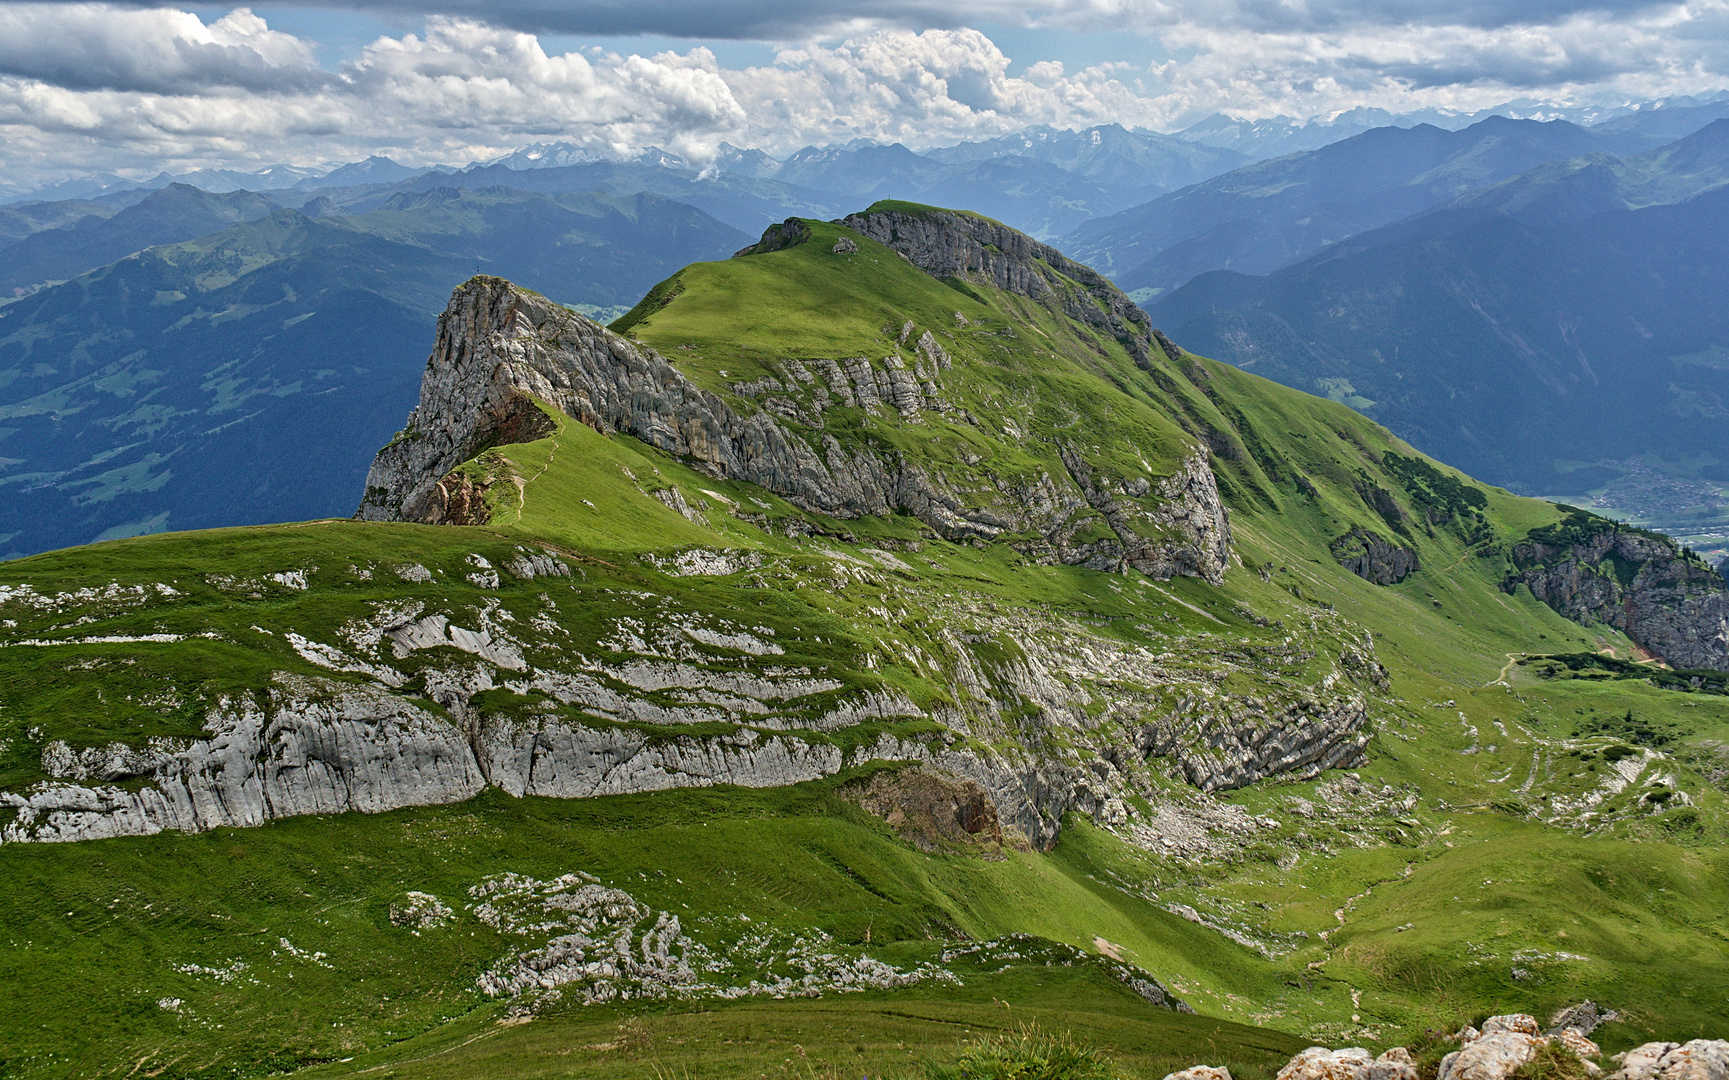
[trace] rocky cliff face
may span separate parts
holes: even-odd
[[[978,283],[1027,297],[1117,339],[1139,363],[1147,363],[1152,351],[1153,331],[1148,316],[1104,276],[1013,229],[977,215],[937,209],[869,211],[844,218],[840,223],[897,251],[915,265],[939,279],[952,278]],[[776,227],[775,241],[786,235],[786,227]]]
[[[0,792],[0,805],[11,807],[17,816],[0,831],[4,841],[62,841],[151,834],[167,830],[196,832],[223,826],[257,826],[275,818],[346,811],[379,812],[402,807],[461,801],[481,791],[486,782],[461,732],[445,721],[383,688],[279,674],[266,705],[241,700],[222,702],[207,715],[207,739],[178,743],[162,739],[141,750],[120,744],[73,753],[62,743],[50,744],[43,757],[55,780],[27,793]],[[146,778],[144,786],[122,787],[114,780]]]
[[[1392,544],[1372,531],[1360,528],[1354,528],[1331,543],[1330,550],[1339,565],[1354,574],[1377,585],[1393,585],[1421,568],[1416,552],[1410,548]]]
[[[1674,667],[1729,671],[1729,593],[1721,576],[1701,560],[1679,550],[1672,539],[1656,534],[1624,527],[1577,510],[1559,525],[1533,531],[1512,553],[1517,572],[1506,581],[1508,589],[1525,583],[1534,595],[1562,615],[1582,623],[1607,623]]]
[[[1126,825],[1125,799],[1154,797],[1171,780],[1208,792],[1360,763],[1368,737],[1368,698],[1386,685],[1368,644],[1335,613],[1319,614],[1298,644],[1194,643],[1163,653],[1103,636],[1064,616],[959,597],[943,599],[934,614],[945,629],[921,662],[928,677],[946,686],[944,701],[923,705],[859,675],[884,661],[862,656],[854,667],[788,664],[783,645],[746,627],[689,610],[683,600],[638,587],[619,608],[599,607],[564,563],[544,552],[509,548],[459,563],[476,567],[481,601],[375,600],[371,617],[352,619],[324,641],[286,630],[285,642],[322,677],[279,672],[263,695],[226,697],[207,708],[202,736],[74,749],[57,740],[43,747],[44,782],[0,794],[13,816],[0,830],[3,842],[65,841],[261,824],[280,817],[458,802],[491,785],[515,795],[573,798],[721,784],[766,788],[817,779],[874,761],[911,761],[978,786],[1001,830],[1043,848],[1055,842],[1064,813],[1079,810],[1112,827]],[[746,582],[753,571],[710,551],[680,574]],[[868,572],[838,561],[852,589],[888,586]],[[50,603],[43,595],[0,596],[10,615]],[[60,620],[106,601],[53,600],[52,617]],[[1250,693],[1226,691],[1249,673],[1277,675]],[[585,598],[581,620],[562,621],[570,590]],[[429,579],[419,564],[395,568],[407,587]],[[532,584],[506,606],[511,579]]]
[[[401,436],[377,454],[357,516],[364,519],[473,523],[474,494],[450,472],[492,446],[545,434],[540,402],[604,433],[624,432],[721,476],[757,484],[810,511],[842,518],[907,511],[950,541],[991,540],[1006,531],[1038,533],[1054,559],[1121,570],[1132,568],[1162,579],[1179,573],[1220,581],[1230,560],[1228,518],[1204,451],[1198,451],[1161,484],[1162,503],[1143,518],[1088,475],[1073,478],[1093,506],[1102,508],[1118,539],[1103,545],[1075,546],[1059,490],[1024,490],[985,503],[896,451],[842,443],[830,433],[801,433],[765,410],[745,413],[698,386],[654,351],[498,278],[479,277],[458,288],[440,321],[438,340],[424,376],[420,400]],[[869,405],[885,400],[906,411],[939,406],[909,372],[876,368],[862,359],[830,363],[837,398]],[[920,342],[934,372],[947,360],[938,344]],[[743,387],[743,397],[772,389]]]

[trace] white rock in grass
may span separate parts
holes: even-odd
[[[1414,1061],[1405,1047],[1392,1047],[1374,1060],[1369,1069],[1369,1080],[1418,1080],[1418,1074]]]
[[[1232,1080],[1231,1074],[1226,1066],[1197,1065],[1168,1075],[1163,1080]]]
[[[1277,1080],[1368,1080],[1374,1058],[1367,1050],[1355,1047],[1333,1050],[1320,1047],[1310,1047],[1297,1055],[1278,1073]]]
[[[1698,1039],[1683,1044],[1667,1043],[1646,1043],[1620,1056],[1620,1069],[1610,1075],[1609,1080],[1729,1080],[1729,1041]]]
[[[1446,1056],[1439,1067],[1437,1080],[1505,1080],[1520,1067],[1531,1060],[1545,1040],[1540,1036],[1519,1031],[1497,1030],[1480,1036],[1459,1050]]]

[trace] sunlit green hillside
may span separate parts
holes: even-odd
[[[1229,514],[1232,545],[1222,584],[1066,565],[1029,533],[951,542],[910,512],[836,519],[557,413],[544,438],[495,446],[460,467],[485,494],[489,522],[471,527],[342,521],[159,535],[68,549],[0,565],[0,985],[23,989],[0,1014],[0,1073],[9,1076],[560,1076],[918,1075],[969,1037],[1035,1023],[1105,1044],[1130,1074],[1156,1078],[1200,1060],[1263,1078],[1308,1044],[1387,1046],[1498,1011],[1547,1012],[1588,996],[1623,1013],[1596,1035],[1607,1048],[1721,1032],[1728,981],[1724,777],[1729,697],[1517,662],[1530,654],[1635,653],[1623,636],[1567,621],[1506,580],[1512,544],[1562,514],[1436,466],[1347,408],[1188,354],[1134,360],[1121,342],[1040,302],[972,280],[939,281],[860,232],[812,221],[803,244],[681,270],[616,325],[741,412],[765,409],[811,440],[889,448],[977,502],[1080,472],[1140,507],[1203,446]],[[255,716],[262,791],[294,791],[295,771],[355,777],[352,746],[394,747],[418,724],[487,761],[458,798],[426,776],[389,794],[340,787],[351,812],[304,814],[266,800],[263,824],[46,843],[190,777],[150,762],[218,751],[250,730]],[[1200,790],[1184,771],[1244,732],[1345,702],[1367,712],[1361,764]],[[945,408],[818,401],[796,370],[859,357],[925,367]],[[984,825],[945,825],[944,801],[979,798],[945,770],[968,761],[1023,769],[1030,811],[999,798]],[[1421,569],[1378,586],[1339,565],[1337,542],[1357,528],[1414,553]],[[573,733],[628,749],[604,770],[555,758],[513,773],[487,747],[546,748]],[[605,933],[616,973],[555,979],[560,935]],[[1040,785],[1080,787],[1050,845],[1038,843]],[[1105,501],[1074,500],[1072,538],[1110,538]],[[235,773],[203,813],[251,804]],[[364,712],[369,744],[318,735]],[[41,810],[65,786],[91,791],[85,810]]]

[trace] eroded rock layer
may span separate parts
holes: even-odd
[[[1357,576],[1378,585],[1396,584],[1420,569],[1419,557],[1411,548],[1392,544],[1373,531],[1357,527],[1330,543],[1330,550],[1338,564]]]
[[[714,785],[781,786],[827,777],[872,762],[910,762],[953,780],[958,826],[1048,848],[1070,810],[1122,827],[1125,799],[1153,797],[1172,782],[1205,792],[1360,763],[1368,736],[1368,699],[1387,685],[1367,640],[1335,613],[1317,613],[1300,646],[1238,642],[1161,652],[1100,635],[1061,615],[954,597],[931,611],[942,627],[919,662],[946,690],[939,701],[916,702],[875,675],[879,657],[801,663],[766,629],[688,610],[678,596],[635,589],[617,608],[586,608],[579,622],[565,621],[559,598],[593,595],[565,563],[545,551],[516,547],[459,561],[478,600],[381,600],[322,640],[287,629],[281,637],[319,676],[278,672],[262,695],[233,694],[208,702],[199,736],[76,748],[56,739],[42,749],[43,781],[0,794],[13,816],[0,832],[3,841],[66,841],[261,824],[280,817],[458,802],[492,785],[510,794],[573,798]],[[884,604],[900,604],[891,579],[839,559],[808,561],[789,573],[846,575],[847,588],[881,588]],[[227,591],[310,595],[321,589],[298,570],[262,582],[220,581]],[[4,602],[66,614],[119,601],[19,592]],[[755,570],[711,551],[687,560],[693,575],[748,578]],[[179,592],[122,597],[130,607],[177,603]],[[418,563],[392,571],[410,589],[433,576]],[[1234,673],[1261,674],[1262,690],[1225,691]],[[892,606],[884,617],[904,621],[909,613]]]

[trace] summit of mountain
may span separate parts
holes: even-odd
[[[321,175],[303,178],[294,185],[298,190],[315,190],[325,188],[399,182],[425,173],[428,169],[405,166],[385,156],[373,155],[361,161],[344,164]]]

